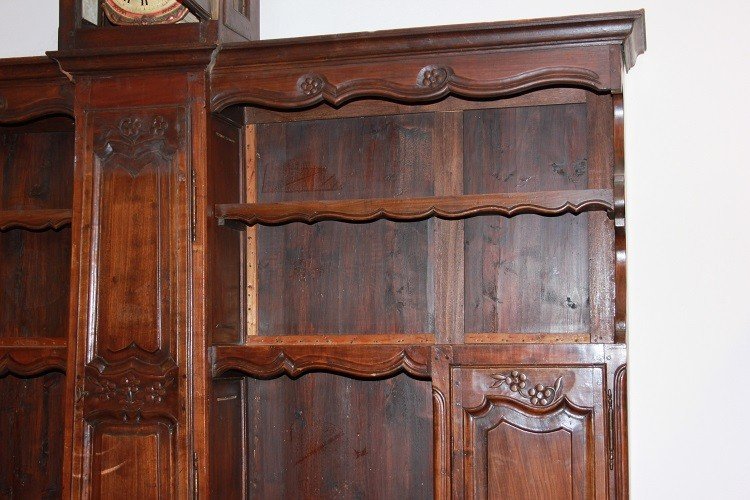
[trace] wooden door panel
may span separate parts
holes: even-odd
[[[184,416],[178,400],[185,378],[179,354],[184,343],[187,293],[186,263],[190,223],[188,200],[189,166],[186,148],[190,114],[183,106],[155,106],[148,108],[91,111],[88,122],[93,138],[89,185],[91,227],[88,254],[90,261],[90,286],[86,358],[81,396],[86,435],[83,474],[89,485],[83,496],[97,498],[118,498],[124,495],[140,498],[172,498],[178,493],[177,432]]]
[[[530,431],[504,421],[486,433],[487,451],[487,499],[537,499],[542,498],[560,500],[572,498],[573,463],[572,458],[572,435],[566,428],[544,433]],[[546,454],[550,465],[545,469],[536,467],[535,460],[539,454]],[[513,481],[520,477],[524,481]]]
[[[490,368],[454,368],[452,374],[454,397],[454,480],[461,484],[455,492],[467,499],[590,499],[606,497],[606,458],[604,436],[603,393],[603,370],[598,367],[512,367],[501,366]]]
[[[175,481],[173,464],[175,451],[175,429],[170,421],[155,421],[135,428],[130,423],[103,423],[89,428],[91,435],[91,449],[88,454],[92,461],[92,473],[97,480],[93,482],[93,498],[122,499],[138,498],[163,499],[174,497]]]

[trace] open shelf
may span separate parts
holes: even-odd
[[[72,237],[71,230],[75,134],[73,121],[65,117],[51,116],[16,124],[0,125],[0,261],[0,415],[0,435],[4,452],[0,454],[0,468],[3,472],[0,490],[12,498],[61,498],[65,422],[67,353]]]
[[[29,377],[52,371],[64,372],[66,368],[67,350],[67,343],[65,339],[51,338],[20,338],[16,339],[10,338],[0,338],[0,377],[9,373]]]
[[[432,217],[447,219],[458,219],[482,215],[498,215],[508,217],[524,214],[555,216],[569,213],[576,214],[588,211],[613,211],[613,190],[603,189],[584,189],[577,190],[500,193],[410,198],[390,198],[305,201],[216,205],[215,214],[221,224],[236,228],[257,225],[277,225],[295,222],[313,223],[329,220],[355,223],[370,222],[382,219],[404,222],[421,220]]]
[[[13,229],[40,230],[58,230],[71,224],[72,214],[72,210],[68,209],[31,209],[29,210],[0,210],[0,231],[5,231]]]
[[[352,377],[370,379],[387,377],[403,372],[417,378],[430,378],[430,358],[432,346],[427,345],[321,345],[312,350],[307,346],[236,345],[211,347],[212,370],[215,377],[233,372],[237,372],[261,379],[272,378],[285,374],[293,378],[312,371],[324,371]]]

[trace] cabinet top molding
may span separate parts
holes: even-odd
[[[326,102],[335,106],[360,98],[377,98],[409,103],[422,103],[438,100],[450,94],[472,99],[498,98],[549,86],[572,86],[601,92],[618,91],[622,88],[622,68],[629,69],[639,54],[645,51],[644,11],[629,12],[520,21],[434,27],[250,42],[221,46],[211,70],[211,110],[220,111],[231,105],[244,104],[258,105],[276,109],[298,109]]]
[[[440,26],[283,39],[225,44],[217,59],[217,68],[319,61],[328,61],[361,58],[391,57],[401,55],[425,55],[458,51],[515,49],[577,45],[609,44],[622,46],[624,66],[629,70],[635,63],[636,57],[646,51],[645,24],[645,10],[513,21]]]
[[[25,57],[0,59],[0,84],[7,81],[12,84],[17,84],[24,80],[55,80],[66,81],[67,79],[64,74],[60,71],[58,64],[47,57],[41,56],[36,56],[32,57]]]

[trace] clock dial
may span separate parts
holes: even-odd
[[[138,25],[167,24],[174,23],[184,18],[189,10],[178,0],[104,0],[104,9],[111,22],[122,25]]]

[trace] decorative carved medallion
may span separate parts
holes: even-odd
[[[534,406],[549,406],[561,395],[562,385],[562,377],[559,377],[552,386],[540,384],[533,385],[524,373],[515,370],[509,373],[490,375],[495,380],[489,388],[498,388],[507,386],[510,391],[515,393],[528,400]]]
[[[438,66],[427,66],[419,72],[417,80],[418,86],[426,88],[440,88],[445,84],[452,72],[453,71],[449,68]]]
[[[309,96],[314,96],[319,94],[323,91],[325,84],[324,80],[319,75],[311,74],[309,75],[305,75],[300,78],[298,84],[300,90],[304,95]]]

